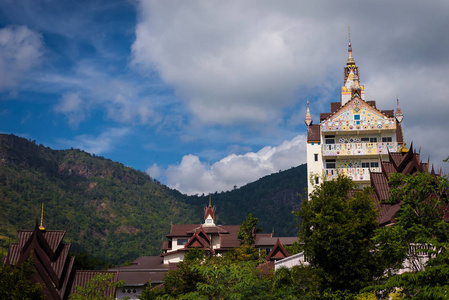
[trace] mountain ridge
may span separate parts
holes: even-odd
[[[15,230],[20,229],[31,229],[40,215],[41,204],[44,203],[44,225],[49,229],[67,230],[66,239],[71,242],[75,251],[85,251],[104,260],[117,264],[134,259],[139,256],[160,254],[161,241],[169,231],[171,223],[201,223],[204,206],[208,203],[208,196],[188,196],[161,184],[146,173],[127,167],[120,163],[76,149],[54,150],[26,139],[14,135],[0,134],[0,217],[3,221],[0,225],[0,246],[6,247],[8,238],[15,239]],[[299,207],[301,198],[298,194],[303,192],[306,185],[306,175],[305,164],[291,169],[270,175],[231,191],[212,194],[212,202],[217,208],[217,223],[225,225],[230,224],[241,224],[249,212],[259,218],[259,223],[267,233],[275,229],[275,235],[296,235],[296,220],[291,211]]]

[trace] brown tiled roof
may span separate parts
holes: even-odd
[[[403,143],[404,141],[403,137],[403,133],[402,129],[401,124],[397,123],[396,132],[396,139],[398,143]]]
[[[320,125],[311,125],[307,127],[307,142],[319,142],[321,141],[320,130]]]
[[[192,234],[198,231],[202,230],[206,233],[219,233],[224,234],[228,233],[221,225],[215,226],[203,226],[201,225],[198,227],[188,231],[187,233],[190,234]]]
[[[55,252],[57,248],[61,243],[62,242],[65,235],[65,231],[50,230],[41,231],[41,232],[53,252]],[[33,230],[22,230],[18,232],[18,241],[20,248],[23,248],[25,244],[29,239],[31,236],[33,232]]]
[[[380,201],[384,201],[388,200],[389,196],[389,189],[388,180],[384,173],[380,173],[372,172],[370,175],[371,184],[375,189],[376,194],[378,198]]]
[[[394,163],[388,162],[381,162],[381,165],[382,173],[386,175],[388,181],[390,177],[391,172],[392,173],[396,173],[396,170],[393,164]]]
[[[374,189],[375,193],[373,197],[376,201],[376,206],[379,211],[378,221],[381,226],[385,226],[394,223],[396,214],[400,208],[400,204],[390,204],[383,202],[389,199],[389,195],[390,187],[388,183],[391,174],[395,173],[410,174],[414,174],[418,172],[428,172],[428,164],[420,162],[420,154],[413,151],[413,144],[411,144],[409,151],[405,153],[401,152],[393,152],[389,153],[390,162],[381,162],[381,168],[382,172],[372,172],[370,175],[371,184]]]
[[[33,276],[33,281],[45,284],[44,293],[48,299],[65,299],[67,292],[70,288],[69,280],[71,277],[74,261],[74,257],[69,257],[70,248],[70,244],[61,243],[65,233],[64,231],[51,231],[39,230],[37,222],[33,231],[28,230],[18,231],[18,243],[12,244],[6,261],[10,264],[19,266],[32,255],[34,258],[34,266],[36,270]]]
[[[264,238],[260,238],[255,244],[256,247],[273,246],[276,244],[277,239],[279,239],[282,244],[285,245],[292,245],[295,241],[298,242],[298,238],[296,237],[262,237]]]
[[[398,165],[399,167],[399,165],[402,160],[403,155],[402,154],[398,152],[394,152],[389,154],[390,159],[390,162],[394,163],[393,164],[394,169],[395,167],[395,171]]]
[[[333,114],[331,113],[320,113],[320,122],[324,120],[325,120]]]
[[[400,208],[400,203],[392,205],[390,204],[381,204],[378,216],[378,222],[380,226],[384,226],[395,222],[395,216],[397,212],[398,212]]]
[[[370,100],[371,101],[366,101],[366,103],[373,107],[377,109],[376,106],[376,101]]]
[[[381,110],[382,113],[388,117],[393,118],[394,116],[394,110]]]
[[[141,256],[134,261],[129,265],[125,266],[115,267],[108,270],[113,271],[117,270],[119,271],[134,270],[160,270],[167,269],[168,271],[168,265],[164,265],[163,262],[163,258],[159,256]]]
[[[331,113],[335,113],[341,106],[341,102],[333,102],[330,104],[331,108]]]
[[[237,236],[240,228],[240,225],[222,225],[222,228],[229,232],[229,234],[224,234],[220,235],[220,247],[223,248],[232,248],[239,247],[239,241]]]
[[[85,287],[88,281],[89,281],[95,276],[102,274],[113,274],[113,278],[112,281],[116,283],[118,276],[118,272],[114,271],[82,271],[78,270],[75,274],[70,294],[72,294],[76,292],[76,286],[78,286]],[[104,292],[105,299],[106,298],[111,297],[115,297],[115,287],[113,288],[106,288]]]
[[[142,271],[118,271],[118,280],[123,280],[126,286],[145,286],[150,280],[152,284],[162,283],[165,275],[168,271],[168,265],[167,267],[167,271],[163,272],[159,271],[160,272]]]
[[[198,228],[202,225],[200,224],[172,224],[171,227],[170,234],[166,236],[169,237],[187,237],[191,235],[192,234],[188,234],[188,232],[196,228]]]
[[[272,237],[272,233],[258,233],[256,234],[255,243],[256,243],[262,238],[268,238]]]

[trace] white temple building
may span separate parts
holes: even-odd
[[[381,161],[389,161],[389,152],[400,152],[404,146],[403,132],[400,124],[403,118],[398,99],[396,113],[392,110],[379,110],[376,106],[376,101],[366,101],[364,86],[360,85],[358,69],[352,55],[351,41],[349,36],[348,59],[344,71],[344,84],[341,89],[339,102],[330,103],[330,112],[320,114],[319,124],[314,124],[309,109],[309,103],[307,103],[307,112],[305,120],[307,127],[307,148],[308,194],[312,192],[315,186],[320,184],[322,180],[332,180],[340,174],[344,174],[351,179],[360,187],[370,185],[370,172],[380,172]]]

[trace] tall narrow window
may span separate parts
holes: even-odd
[[[318,161],[318,154],[314,154],[314,161]]]
[[[319,184],[319,179],[317,176],[315,179],[315,184]]]

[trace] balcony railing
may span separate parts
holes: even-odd
[[[327,144],[322,144],[322,150],[323,156],[343,156],[362,155],[383,154],[387,154],[388,151],[393,152],[397,152],[400,150],[397,142],[389,142],[387,143],[349,143]]]
[[[372,173],[373,172],[380,172],[380,168],[339,168],[335,169],[324,169],[324,173],[326,176],[326,180],[331,180],[336,179],[339,174],[347,176],[349,178],[354,181],[366,181],[370,180],[370,169]]]
[[[388,129],[392,130],[396,129],[396,123],[394,119],[380,119],[378,120],[363,121],[363,120],[358,121],[351,120],[353,121],[341,120],[333,121],[331,120],[322,122],[321,126],[322,132],[346,131],[361,131],[384,130],[388,130]]]

